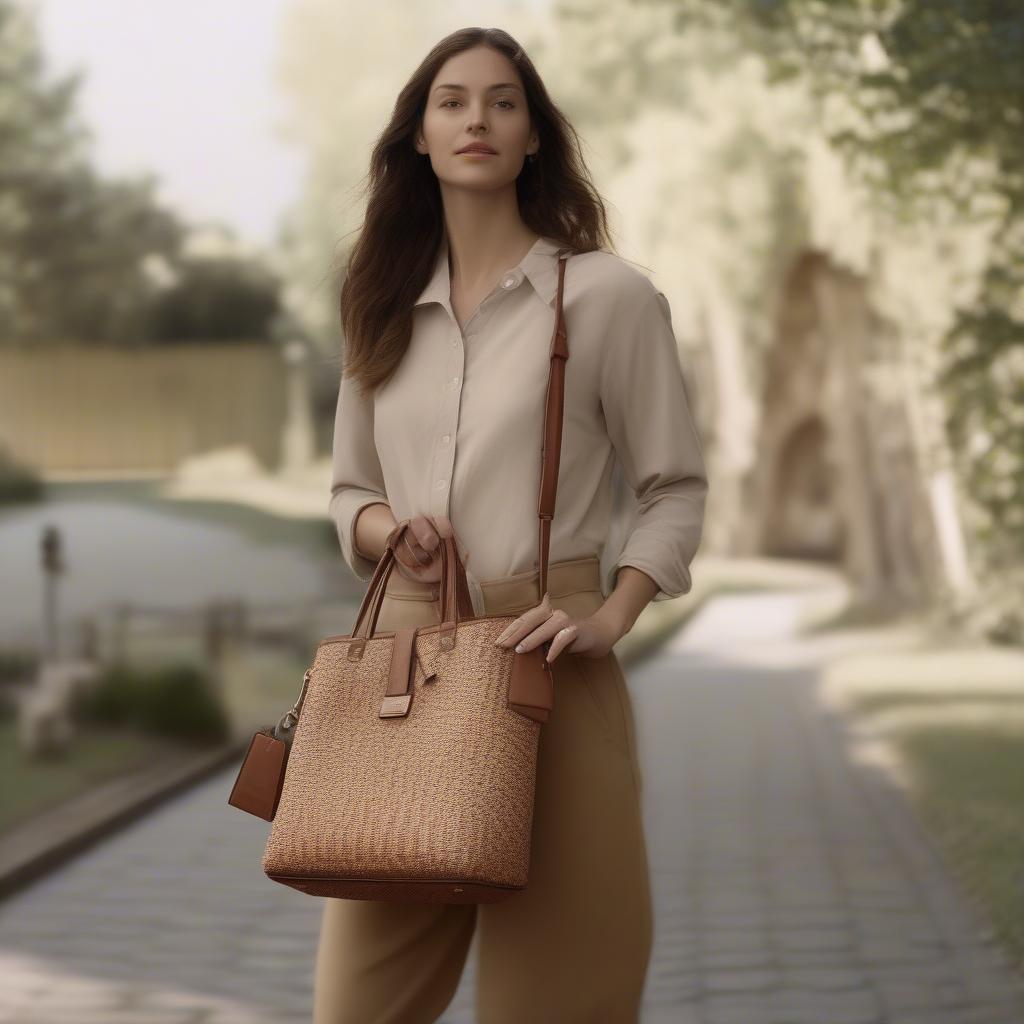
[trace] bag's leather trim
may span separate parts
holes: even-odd
[[[512,621],[518,616],[504,613],[500,614],[477,616],[463,621],[466,623],[475,623],[483,621],[496,621],[503,620]],[[358,637],[360,644],[371,642],[377,638],[394,637],[398,630],[377,630],[369,637]],[[354,636],[351,632],[347,634],[332,635],[322,638],[318,643],[317,647],[330,643],[353,640]],[[437,623],[417,627],[419,633],[430,633],[439,631],[444,624]]]
[[[309,895],[337,898],[403,902],[413,901],[453,903],[473,903],[498,902],[525,890],[526,886],[503,885],[494,883],[484,883],[456,878],[446,879],[406,877],[390,878],[329,878],[313,876],[295,876],[266,872],[268,878]]]
[[[412,680],[413,650],[417,630],[414,626],[396,630],[391,652],[387,685],[380,712],[380,717],[403,717],[408,714],[413,694]]]

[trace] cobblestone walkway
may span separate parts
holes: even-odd
[[[851,638],[800,639],[795,626],[805,594],[767,593],[716,597],[662,654],[628,671],[644,758],[645,805],[656,909],[655,947],[648,978],[643,1024],[1024,1024],[1021,986],[984,939],[982,923],[956,889],[904,801],[875,770],[851,762],[844,753],[842,725],[821,711],[813,696],[819,659]],[[266,881],[258,864],[269,825],[226,806],[234,767],[156,811],[0,906],[0,1024],[212,1024],[307,1021],[321,902]],[[442,1024],[472,1024],[473,948],[462,981]]]

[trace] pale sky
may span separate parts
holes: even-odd
[[[116,175],[153,171],[162,179],[160,198],[192,222],[222,221],[251,243],[271,245],[278,215],[297,199],[304,174],[305,156],[275,136],[275,127],[285,110],[272,82],[279,20],[291,0],[31,0],[26,5],[38,11],[42,42],[51,74],[83,68],[87,74],[78,94],[80,116],[93,133],[93,158],[103,174]]]

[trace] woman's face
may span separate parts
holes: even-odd
[[[517,70],[507,57],[487,45],[480,45],[449,58],[441,67],[430,86],[421,130],[416,142],[417,152],[429,154],[433,170],[443,184],[473,189],[490,189],[507,185],[518,177],[527,154],[538,151],[538,138],[531,128],[525,93]],[[486,154],[459,152],[470,143],[484,143],[495,152]]]

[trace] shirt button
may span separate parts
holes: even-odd
[[[442,437],[442,441],[447,444],[450,440],[450,436],[449,434],[445,434]]]
[[[514,287],[516,283],[516,279],[512,276],[507,276],[503,281],[503,287],[507,289]]]
[[[441,489],[445,487],[446,481],[444,480],[438,480],[435,484],[436,489]]]
[[[459,381],[460,378],[458,376],[451,378],[451,384],[453,387],[457,385]]]

